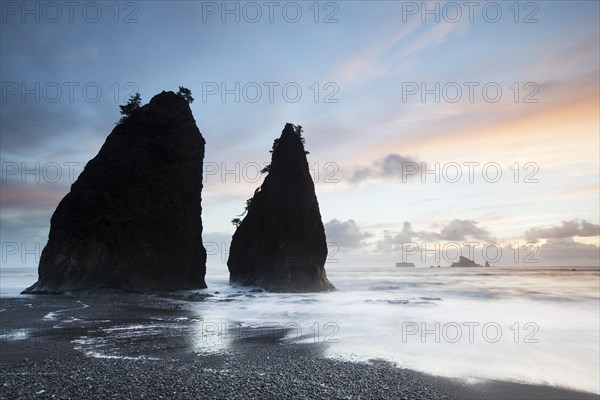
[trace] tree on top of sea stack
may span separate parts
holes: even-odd
[[[324,267],[327,255],[327,243],[314,186],[306,157],[301,127],[287,123],[279,139],[273,143],[271,163],[264,181],[247,204],[247,209],[243,220],[237,220],[238,225],[232,239],[228,263],[230,274],[230,283],[248,286],[258,286],[270,291],[287,292],[314,292],[335,290],[333,285],[328,281]]]
[[[39,266],[39,280],[24,293],[61,293],[79,290],[118,289],[128,291],[145,292],[205,288],[206,252],[202,242],[201,196],[202,184],[202,169],[205,147],[205,141],[196,125],[188,102],[173,92],[163,92],[153,97],[145,106],[138,106],[139,95],[133,96],[124,111],[125,119],[115,127],[98,153],[86,166],[52,215],[48,242],[41,255]]]
[[[182,86],[179,86],[179,89],[177,93],[176,94],[180,97],[184,99],[190,103],[190,104],[193,103],[194,99],[192,96],[191,90]]]
[[[140,93],[136,93],[130,97],[128,101],[125,105],[119,105],[120,111],[122,116],[118,124],[124,123],[135,111],[141,107],[141,97]]]

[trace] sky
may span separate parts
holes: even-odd
[[[51,214],[85,165],[96,154],[120,117],[118,107],[137,91],[145,103],[163,90],[175,90],[181,85],[190,88],[195,99],[190,108],[206,141],[203,199],[203,239],[209,255],[208,271],[226,271],[227,250],[235,227],[230,223],[263,180],[257,171],[270,161],[269,149],[287,122],[302,125],[329,249],[326,269],[347,266],[392,265],[403,260],[421,266],[452,264],[462,254],[482,264],[522,267],[599,265],[600,143],[599,115],[600,7],[598,1],[448,2],[351,1],[249,2],[175,1],[99,2],[2,2],[0,32],[2,98],[0,103],[1,225],[2,267],[35,266],[48,236]]]

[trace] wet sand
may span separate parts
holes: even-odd
[[[270,399],[288,398],[495,399],[599,399],[598,395],[550,387],[495,381],[469,385],[461,381],[431,376],[375,360],[369,363],[357,363],[328,359],[323,356],[324,343],[300,344],[284,339],[286,332],[279,330],[245,330],[243,335],[229,336],[227,348],[215,353],[206,351],[205,339],[218,340],[218,335],[207,336],[202,324],[202,318],[190,310],[190,300],[203,301],[202,297],[168,296],[106,293],[82,296],[21,296],[17,298],[0,298],[0,398],[56,397],[61,398],[107,398],[117,396],[121,398],[247,398]]]

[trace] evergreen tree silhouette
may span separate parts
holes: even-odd
[[[119,106],[121,115],[123,115],[119,121],[119,124],[123,123],[132,115],[134,111],[141,107],[141,95],[138,93],[136,93],[130,97],[128,102],[124,105]]]
[[[194,100],[194,99],[192,96],[191,90],[182,86],[179,86],[179,89],[177,93],[176,94],[187,101],[191,104]]]

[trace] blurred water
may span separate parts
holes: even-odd
[[[328,268],[328,277],[338,290],[334,293],[314,294],[286,294],[252,293],[246,288],[236,288],[228,286],[226,274],[208,275],[209,293],[219,292],[211,301],[195,304],[194,308],[203,319],[198,328],[203,334],[198,346],[205,350],[224,349],[253,330],[272,326],[288,328],[288,339],[309,342],[328,343],[326,356],[352,360],[384,359],[405,367],[443,376],[458,377],[473,381],[490,378],[561,386],[600,393],[600,270],[596,268],[514,268],[433,269],[380,267],[359,268]]]
[[[251,338],[266,340],[271,338],[310,343],[327,343],[325,356],[360,361],[378,358],[394,362],[401,366],[443,376],[464,378],[468,380],[499,379],[560,386],[600,393],[600,268],[474,268],[470,269],[369,267],[361,268],[328,267],[328,278],[337,287],[337,292],[314,294],[277,294],[230,286],[226,269],[209,267],[206,279],[209,289],[195,292],[212,295],[204,301],[189,303],[195,314],[194,340],[198,351],[226,351],[241,340]],[[37,280],[37,270],[33,269],[3,267],[0,271],[0,296],[14,296]]]

